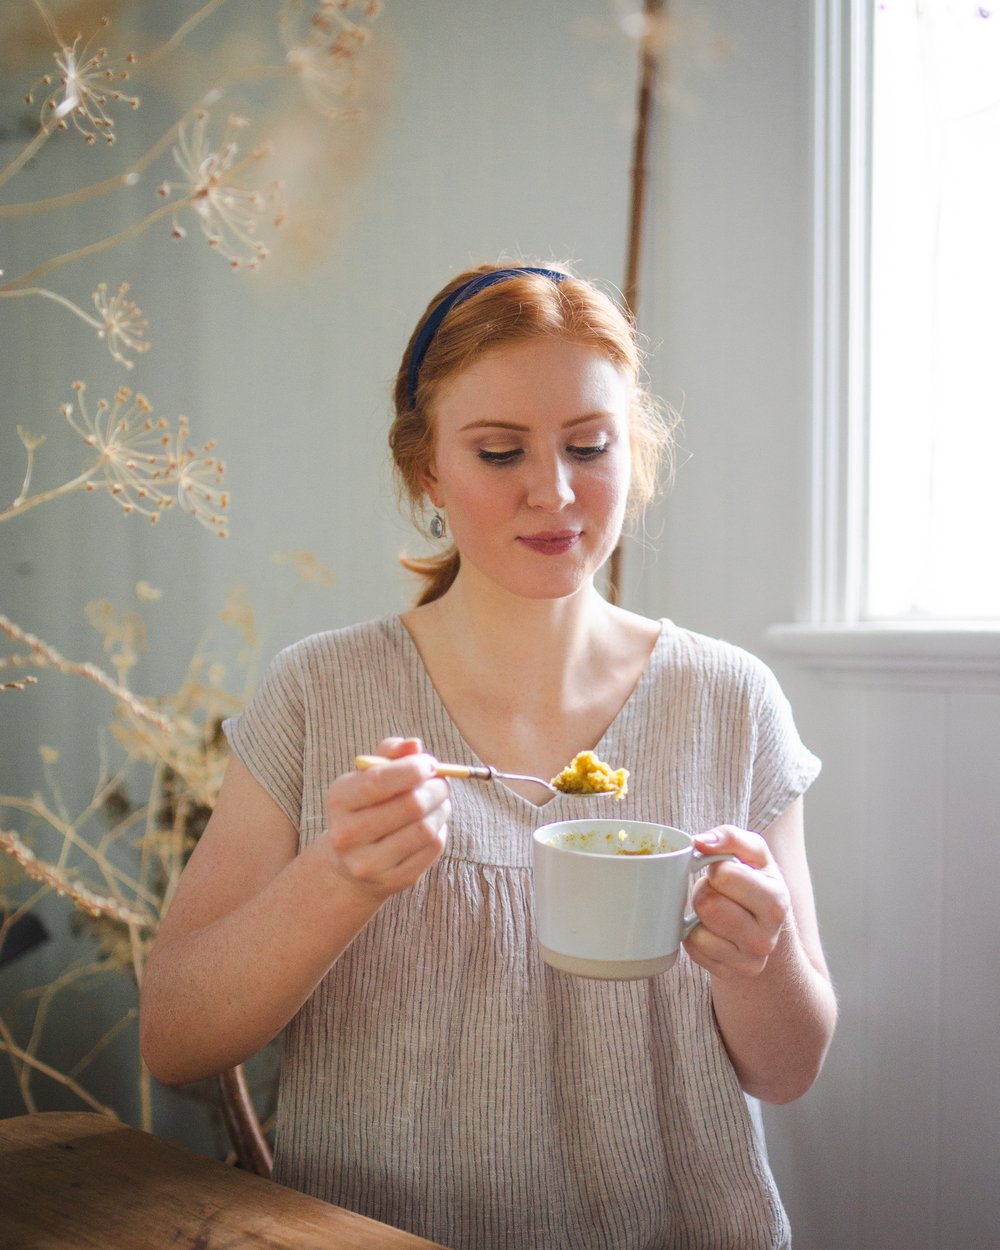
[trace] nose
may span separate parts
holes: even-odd
[[[559,511],[574,501],[575,495],[571,480],[571,469],[558,454],[537,459],[531,466],[527,494],[528,506],[545,511]]]

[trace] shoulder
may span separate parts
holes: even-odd
[[[399,617],[394,615],[336,629],[317,632],[287,646],[277,653],[271,664],[272,668],[304,674],[331,666],[374,659],[389,650],[398,649],[402,628]]]
[[[725,640],[680,627],[665,617],[661,622],[660,643],[658,649],[665,665],[695,673],[700,673],[709,678],[750,686],[767,685],[775,680],[770,668],[761,658],[741,647]]]
[[[249,705],[251,709],[283,709],[285,713],[299,717],[306,714],[305,710],[341,697],[374,674],[389,673],[399,667],[402,627],[394,616],[313,634],[282,648],[275,654],[266,667]]]

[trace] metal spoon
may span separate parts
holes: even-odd
[[[544,788],[553,794],[568,794],[574,797],[586,798],[605,797],[614,794],[614,790],[584,792],[560,790],[549,782],[534,776],[502,772],[492,766],[476,766],[438,762],[435,771],[436,776],[458,779],[481,781],[508,781],[533,783]],[[358,755],[355,761],[357,769],[366,769],[378,766],[388,761],[382,756]]]

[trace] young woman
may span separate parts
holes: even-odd
[[[594,586],[630,512],[648,501],[668,433],[640,384],[641,363],[632,326],[605,294],[563,270],[488,266],[460,275],[433,300],[410,341],[398,376],[391,444],[403,490],[443,549],[438,557],[410,563],[426,580],[418,606],[398,616],[309,638],[278,656],[246,711],[226,727],[234,753],[212,818],[189,863],[146,969],[142,1008],[143,1052],[154,1075],[171,1084],[202,1078],[245,1059],[285,1029],[275,1179],[460,1250],[786,1246],[789,1233],[746,1095],[781,1103],[804,1093],[819,1072],[834,1026],[835,1004],[819,940],[803,838],[802,795],[820,767],[798,738],[788,705],[767,668],[738,648],[611,606]],[[701,919],[673,970],[645,981],[607,982],[573,978],[540,962],[533,933],[530,833],[541,823],[584,814],[583,800],[518,785],[449,784],[434,775],[436,759],[489,762],[503,770],[550,777],[584,748],[632,771],[629,794],[615,813],[695,831],[699,849],[735,853],[699,879],[694,904]],[[354,756],[376,751],[386,764],[359,773]]]

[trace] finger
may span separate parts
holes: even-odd
[[[408,738],[396,737],[390,737],[382,741],[374,753],[392,759],[405,755],[422,753],[424,748],[421,739],[413,737]]]
[[[447,781],[434,777],[412,788],[408,788],[374,802],[366,802],[353,807],[339,806],[332,796],[329,811],[328,835],[335,850],[343,852],[378,842],[412,826],[418,825],[447,804],[450,811],[450,790]]]
[[[416,789],[435,777],[436,760],[423,753],[408,753],[396,758],[387,758],[385,763],[375,767],[342,775],[334,781],[328,794],[328,808],[332,819],[335,812],[344,813],[355,812],[385,803],[400,795]]]
[[[380,840],[363,845],[350,851],[342,857],[345,865],[356,879],[380,886],[390,891],[414,882],[442,853],[447,841],[450,804],[445,803],[420,821],[395,831]]]
[[[363,843],[336,852],[342,871],[358,883],[380,894],[388,894],[413,884],[440,855],[446,844],[450,803],[446,801],[422,819],[376,840]]]
[[[765,839],[761,835],[724,824],[695,837],[696,848],[703,854],[727,854],[737,856],[736,861],[730,860],[711,864],[698,880],[707,881],[716,890],[750,912],[752,916],[767,927],[780,926],[790,905],[790,898],[786,883]]]
[[[788,891],[780,872],[774,864],[758,869],[736,861],[725,861],[710,866],[697,877],[695,888],[704,884],[756,915],[766,915],[770,910],[771,901],[776,899],[784,905],[788,902]]]
[[[765,879],[763,872],[732,865],[734,872],[742,869],[743,874],[755,874],[758,880],[746,891],[725,892],[712,881],[704,880],[697,883],[693,896],[693,908],[701,923],[701,928],[752,958],[764,958],[771,954],[787,917],[789,904],[786,892],[775,882]]]
[[[703,925],[698,925],[684,942],[684,946],[692,960],[715,977],[729,979],[741,976],[750,977],[758,975],[767,964],[767,956],[744,951],[731,942],[708,929]]]
[[[731,825],[722,825],[695,836],[695,849],[703,855],[726,854],[733,854],[742,862],[756,868],[764,868],[773,862],[770,850],[764,838],[760,834],[740,829]]]

